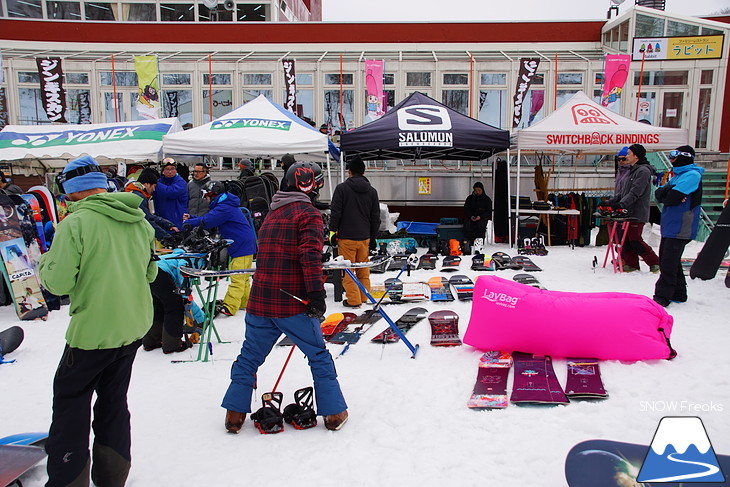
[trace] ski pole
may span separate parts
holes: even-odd
[[[280,288],[280,291],[285,294],[300,302],[306,306],[308,306],[309,305],[309,301],[301,298],[288,292],[283,289]]]
[[[271,392],[275,392],[279,384],[285,370],[296,347],[295,345],[292,345],[289,353],[280,373]]]

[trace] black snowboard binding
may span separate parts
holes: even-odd
[[[273,434],[281,432],[284,428],[283,423],[283,416],[281,412],[281,405],[283,401],[283,395],[279,392],[270,392],[262,395],[262,402],[263,406],[257,411],[250,416],[254,423],[255,427],[263,434]]]
[[[299,430],[308,429],[317,425],[317,420],[315,412],[313,408],[313,387],[305,387],[294,392],[295,403],[289,405],[285,407],[283,414],[284,421]]]

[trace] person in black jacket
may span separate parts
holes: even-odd
[[[491,220],[492,212],[492,200],[485,193],[483,184],[480,182],[475,182],[473,186],[473,192],[466,199],[464,206],[465,216],[464,233],[470,244],[473,244],[475,239],[481,238],[485,238],[487,224]]]
[[[374,244],[380,225],[380,211],[378,194],[364,175],[365,165],[359,155],[349,162],[348,169],[349,178],[336,187],[332,197],[331,206],[330,230],[337,233],[339,255],[353,263],[368,261],[371,240]],[[359,307],[366,298],[357,285],[349,276],[344,276],[343,281],[343,286],[346,292],[346,299],[342,304],[348,307]],[[366,268],[359,268],[354,271],[358,279],[365,288],[370,292],[370,270]]]

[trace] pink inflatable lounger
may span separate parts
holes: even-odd
[[[463,342],[481,350],[508,350],[550,355],[556,357],[588,357],[606,360],[626,360],[672,359],[676,354],[669,343],[674,319],[665,309],[646,296],[615,292],[593,293],[577,293],[543,290],[494,276],[480,276],[475,283],[471,316]]]

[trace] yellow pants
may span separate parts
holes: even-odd
[[[338,254],[353,263],[362,262],[367,262],[369,259],[369,239],[360,241],[339,239],[338,242]],[[343,287],[346,292],[346,299],[349,304],[355,306],[359,305],[363,302],[367,302],[366,296],[362,293],[357,285],[347,274],[343,272]],[[371,288],[370,281],[370,268],[358,268],[353,270],[357,278],[369,293]]]
[[[227,293],[224,298],[223,303],[230,312],[234,314],[240,309],[245,309],[248,302],[250,291],[250,280],[251,278],[249,274],[239,274],[230,276],[230,282]],[[229,265],[229,269],[234,270],[251,268],[253,261],[253,255],[247,255],[233,258]]]

